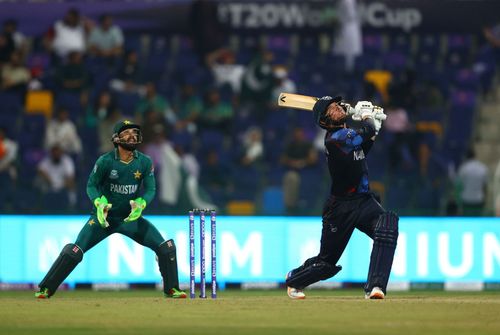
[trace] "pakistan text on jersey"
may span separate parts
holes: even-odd
[[[110,188],[111,192],[113,192],[123,194],[133,194],[137,191],[138,187],[138,185],[124,185],[110,184]]]

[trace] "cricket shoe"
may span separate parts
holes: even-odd
[[[46,299],[50,298],[49,290],[46,288],[42,288],[37,292],[35,292],[35,298],[40,299]]]
[[[365,299],[384,299],[385,297],[385,295],[381,288],[377,287],[373,287],[370,293],[366,292],[365,295]]]
[[[292,299],[297,300],[305,299],[306,297],[303,291],[304,290],[302,290],[287,286],[287,292],[288,296]],[[290,277],[291,273],[291,271],[287,273],[286,279],[288,279]]]
[[[175,288],[171,288],[165,295],[165,297],[170,298],[179,299],[183,299],[187,298],[187,294],[183,291],[179,289]]]

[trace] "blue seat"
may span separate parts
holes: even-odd
[[[381,62],[384,64],[384,68],[392,72],[400,72],[404,70],[408,67],[409,60],[407,55],[399,51],[392,51],[388,53],[387,53],[382,56],[383,61]]]
[[[50,192],[41,194],[41,205],[44,212],[48,214],[53,213],[65,212],[69,210],[69,205],[68,192],[64,190],[57,192]]]
[[[83,108],[81,104],[81,100],[80,93],[78,93],[67,91],[60,91],[56,97],[56,102],[57,106],[62,107],[68,110],[71,120],[76,121],[83,116]]]
[[[14,92],[0,91],[0,114],[17,114],[19,115],[23,106],[22,95],[18,93]]]
[[[17,140],[21,148],[41,148],[43,144],[43,140],[45,135],[46,123],[46,119],[44,115],[38,114],[27,114],[23,116],[21,128],[18,136]]]
[[[448,53],[455,52],[465,56],[469,55],[471,51],[472,47],[472,36],[469,34],[457,34],[453,33],[445,35],[446,45]]]
[[[0,128],[2,128],[5,130],[7,137],[12,138],[16,138],[18,135],[19,127],[19,123],[20,119],[19,114],[15,113],[8,113],[0,112]]]
[[[442,39],[440,34],[420,34],[416,37],[418,37],[418,43],[417,54],[424,53],[429,54],[435,60],[439,58],[441,54],[442,48]]]
[[[124,44],[124,49],[127,50],[132,50],[136,51],[139,53],[143,52],[142,51],[141,36],[141,34],[136,34],[128,33],[126,36]]]
[[[478,91],[480,84],[479,80],[479,76],[471,69],[467,68],[464,68],[457,71],[452,79],[454,86],[460,89],[465,90]]]
[[[284,196],[281,187],[274,187],[267,187],[262,193],[262,204],[261,209],[263,215],[285,215]]]
[[[114,95],[116,104],[117,106],[123,114],[124,115],[129,116],[133,116],[135,112],[136,108],[139,103],[140,99],[139,95],[135,93],[121,92],[116,92]]]
[[[213,149],[219,151],[222,149],[224,140],[224,134],[218,131],[212,130],[204,130],[200,133],[200,137],[201,143],[203,148],[207,148]]]
[[[363,48],[363,53],[372,56],[377,56],[381,55],[384,51],[384,40],[382,35],[380,34],[374,33],[372,34],[366,34],[364,35],[362,40]]]
[[[389,51],[393,51],[400,52],[406,55],[410,55],[413,52],[412,47],[412,39],[407,36],[409,35],[406,34],[401,33],[397,34],[393,34],[389,35],[389,43],[388,49]]]
[[[39,191],[35,189],[28,185],[24,185],[23,187],[17,187],[14,193],[14,199],[13,204],[14,210],[23,213],[28,213],[33,212],[37,210],[39,206]]]

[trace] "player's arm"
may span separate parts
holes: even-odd
[[[156,191],[156,184],[153,165],[151,160],[149,160],[147,166],[145,177],[143,180],[144,192],[143,197],[146,202],[146,203],[150,203],[153,199],[155,195]]]
[[[96,162],[92,170],[88,179],[87,186],[86,190],[89,198],[93,203],[97,198],[100,198],[102,194],[99,187],[106,174],[106,165],[102,156]]]
[[[108,213],[112,206],[101,192],[99,186],[103,179],[106,174],[106,170],[105,163],[102,157],[100,157],[95,164],[93,169],[89,177],[87,184],[87,194],[90,199],[96,208],[96,213],[99,224],[104,228],[110,227],[107,221],[107,217]]]
[[[373,142],[373,139],[376,134],[376,131],[374,121],[372,117],[368,116],[361,120],[359,124],[359,128],[356,129],[356,133],[363,138],[363,143],[368,142]]]

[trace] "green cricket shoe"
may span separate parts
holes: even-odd
[[[171,288],[165,295],[165,297],[169,298],[178,299],[183,299],[187,298],[187,294],[183,291],[179,289],[175,288]]]
[[[37,292],[35,292],[35,298],[40,299],[46,299],[50,298],[49,290],[46,288],[42,288]]]

